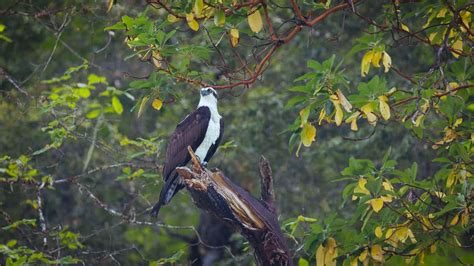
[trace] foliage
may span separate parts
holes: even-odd
[[[214,86],[222,97],[218,107],[226,122],[225,141],[211,163],[240,178],[237,182],[255,192],[256,163],[259,154],[267,154],[274,169],[276,197],[284,221],[282,225],[299,265],[363,265],[381,263],[396,265],[403,263],[472,264],[472,223],[473,85],[472,46],[473,4],[468,1],[290,1],[283,4],[273,1],[168,1],[150,0],[146,6],[110,0],[104,6],[92,1],[34,1],[13,0],[0,4],[0,113],[0,166],[1,262],[8,265],[37,264],[113,263],[161,265],[186,262],[198,221],[195,208],[183,192],[163,210],[158,221],[148,219],[147,211],[155,201],[161,184],[160,165],[163,160],[165,140],[181,118],[194,108],[196,93],[189,88]],[[237,249],[224,253],[223,263],[236,264],[250,263],[248,247],[241,243]]]

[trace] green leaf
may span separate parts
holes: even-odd
[[[322,65],[317,61],[311,59],[307,61],[307,67],[311,68],[317,71],[321,71],[322,69]]]
[[[306,96],[300,95],[301,96],[296,96],[290,99],[285,106],[285,108],[288,108],[293,106],[299,103],[304,102],[307,98]]]
[[[464,106],[464,100],[461,98],[457,96],[447,96],[446,100],[441,100],[439,105],[440,107],[441,112],[448,118],[450,124],[452,124],[462,110]]]
[[[87,112],[86,118],[91,119],[97,118],[101,113],[101,109],[96,109],[94,110],[93,110],[88,113]]]
[[[117,30],[124,30],[126,29],[126,25],[122,22],[119,22],[115,24],[104,28],[104,31]]]
[[[88,85],[92,85],[94,84],[101,83],[106,84],[107,82],[106,78],[102,76],[98,76],[94,74],[90,74],[88,77]]]
[[[117,96],[113,96],[112,101],[112,106],[114,111],[118,114],[122,114],[123,112],[123,106],[118,97]]]
[[[132,29],[131,28],[134,23],[133,19],[131,17],[127,16],[123,16],[122,19],[123,22],[128,29]]]
[[[17,244],[17,240],[13,239],[11,240],[9,240],[6,245],[11,248],[15,246]]]
[[[170,257],[166,258],[162,258],[157,261],[158,264],[171,263],[175,263],[184,255],[184,251],[180,250],[179,250]]]
[[[305,259],[304,258],[300,258],[298,262],[298,266],[309,266],[309,262]]]
[[[225,25],[225,14],[223,10],[219,9],[220,10],[217,10],[214,16],[214,24],[217,26],[221,27]]]
[[[81,97],[82,98],[88,98],[91,94],[91,93],[89,88],[78,88],[76,91],[77,95]]]

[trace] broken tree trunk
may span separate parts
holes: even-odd
[[[261,185],[261,199],[256,199],[246,191],[234,183],[219,170],[211,171],[202,167],[191,148],[188,147],[192,162],[192,169],[185,167],[178,167],[177,171],[183,180],[195,203],[198,207],[211,213],[225,222],[239,229],[241,233],[249,242],[255,250],[255,257],[258,265],[293,265],[291,255],[277,220],[277,215],[274,200],[271,169],[267,160],[262,156],[260,163]]]

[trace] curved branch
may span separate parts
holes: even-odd
[[[348,3],[343,3],[328,9],[323,12],[318,16],[311,20],[308,20],[303,17],[302,23],[295,25],[285,37],[278,37],[271,23],[265,1],[261,0],[262,1],[251,1],[233,6],[233,9],[226,9],[225,12],[226,16],[230,15],[237,10],[246,7],[252,7],[261,4],[263,7],[264,18],[268,25],[272,42],[273,43],[270,50],[265,55],[256,66],[251,75],[245,79],[221,85],[209,84],[196,80],[181,77],[177,77],[177,79],[194,85],[209,86],[215,89],[228,89],[243,85],[247,86],[254,83],[258,78],[266,69],[267,64],[276,50],[284,44],[288,43],[302,30],[304,26],[308,27],[312,27],[325,19],[330,15],[334,13],[345,9],[352,6],[357,3],[363,1],[361,0],[348,1]],[[146,0],[150,4],[157,4],[163,8],[169,13],[179,18],[184,18],[181,16],[175,12],[168,6],[158,0]],[[301,14],[301,12],[295,3],[292,7],[297,8],[294,12]]]

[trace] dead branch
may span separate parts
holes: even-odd
[[[277,219],[277,214],[273,205],[274,200],[271,170],[268,161],[262,156],[260,164],[262,200],[256,199],[241,187],[235,184],[218,169],[211,171],[202,167],[199,161],[190,147],[188,147],[192,162],[192,169],[185,167],[179,167],[177,170],[183,180],[195,203],[198,207],[211,213],[223,221],[240,230],[241,234],[246,238],[255,250],[255,257],[258,265],[292,265],[291,255],[279,226]]]

